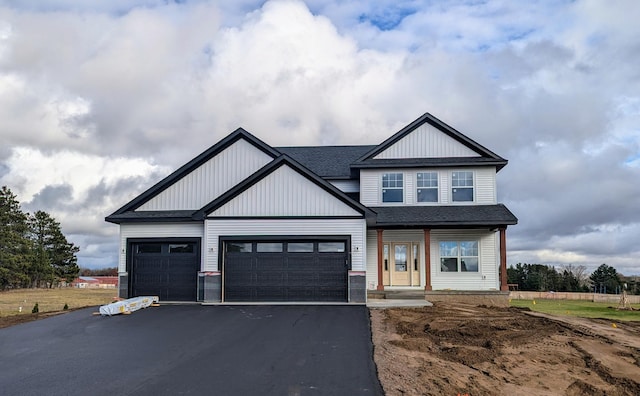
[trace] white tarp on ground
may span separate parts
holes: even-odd
[[[130,313],[140,309],[146,308],[159,301],[159,296],[140,296],[104,305],[99,308],[99,311],[102,316],[109,316],[117,314]]]

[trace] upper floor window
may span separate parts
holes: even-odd
[[[403,173],[384,173],[382,177],[382,202],[403,202],[404,191],[403,188]]]
[[[452,202],[472,202],[474,199],[474,176],[472,171],[453,171],[452,174]]]
[[[417,202],[438,202],[438,172],[421,172],[417,174],[416,184],[417,190]]]

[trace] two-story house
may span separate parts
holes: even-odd
[[[379,145],[357,146],[272,147],[240,128],[107,217],[107,221],[120,225],[120,297],[155,295],[166,301],[240,302],[255,301],[330,301],[365,303],[368,291],[401,290],[422,290],[430,300],[452,293],[499,293],[506,290],[506,228],[518,220],[505,206],[497,202],[496,175],[507,161],[429,114],[425,114]]]

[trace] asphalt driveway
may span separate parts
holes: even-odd
[[[363,306],[165,306],[139,311],[127,316],[99,317],[90,314],[97,309],[87,309],[0,330],[0,382],[3,394],[12,395],[234,395],[379,395],[383,393],[377,378],[373,361],[368,309]]]

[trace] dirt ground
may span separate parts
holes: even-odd
[[[615,322],[615,328],[609,320],[549,316],[514,308],[492,308],[458,304],[437,304],[432,307],[416,308],[371,309],[371,317],[375,359],[380,380],[387,396],[404,395],[582,395],[640,395],[640,322]],[[63,313],[56,312],[0,317],[0,328]]]
[[[0,328],[8,327],[19,324],[33,321],[65,313],[73,311],[72,309],[65,311],[61,311],[38,313],[29,313],[25,314],[8,316],[4,317],[0,317]]]
[[[375,358],[381,383],[387,395],[640,395],[640,322],[616,322],[614,327],[611,321],[595,319],[553,317],[516,308],[492,308],[458,304],[437,304],[432,307],[414,308],[372,309],[371,314]]]

